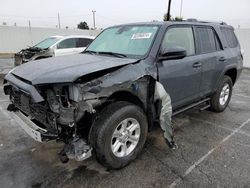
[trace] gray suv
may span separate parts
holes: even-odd
[[[89,46],[82,54],[61,57],[57,57],[26,63],[14,69],[7,74],[4,81],[4,88],[5,94],[10,96],[11,103],[8,109],[18,121],[22,121],[21,125],[26,132],[37,141],[44,142],[55,139],[64,142],[65,146],[60,154],[61,162],[66,162],[70,159],[83,160],[89,157],[94,153],[98,161],[109,168],[122,168],[137,157],[144,145],[148,132],[154,124],[159,124],[163,118],[163,123],[170,122],[165,128],[161,125],[170,135],[169,142],[173,142],[171,121],[171,117],[189,109],[196,107],[202,109],[210,109],[216,112],[223,112],[230,101],[233,86],[241,73],[243,62],[240,46],[232,27],[222,23],[190,22],[184,21],[182,22],[156,22],[129,24],[116,26],[105,29]]]

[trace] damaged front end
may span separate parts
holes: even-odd
[[[90,104],[84,101],[80,101],[76,102],[76,92],[73,85],[63,85],[35,86],[35,87],[24,82],[17,88],[15,84],[22,82],[12,75],[9,75],[5,78],[9,81],[4,86],[4,93],[10,96],[11,103],[6,110],[13,111],[13,116],[22,127],[31,137],[37,141],[42,142],[53,140],[63,141],[66,145],[63,150],[63,153],[66,153],[68,158],[73,158],[77,160],[83,160],[91,156],[91,152],[92,148],[88,145],[86,139],[83,139],[83,134],[81,134],[81,130],[85,128],[83,124],[82,129],[78,129],[80,125],[80,120],[84,117],[85,113],[93,113],[94,111]]]
[[[69,159],[75,159],[79,161],[83,160],[91,156],[92,146],[90,136],[93,123],[96,117],[100,116],[103,108],[115,101],[126,101],[140,106],[144,111],[148,118],[149,125],[152,125],[157,117],[154,98],[155,86],[155,81],[157,76],[157,72],[155,67],[136,62],[138,63],[103,70],[85,75],[80,77],[73,82],[69,83],[45,84],[38,84],[33,86],[31,82],[15,75],[15,73],[9,73],[5,78],[5,83],[4,88],[5,94],[10,95],[11,103],[7,110],[12,111],[16,114],[20,112],[25,120],[32,124],[36,124],[28,128],[33,130],[26,131],[32,138],[38,141],[47,141],[55,139],[62,141],[66,144],[59,156],[64,163]],[[42,139],[35,139],[37,135]]]
[[[52,57],[52,55],[48,48],[47,49],[43,49],[36,47],[29,47],[31,48],[23,49],[19,52],[14,55],[14,65],[17,66],[27,62],[41,58]]]

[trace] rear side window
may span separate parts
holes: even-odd
[[[82,38],[77,38],[76,41],[76,47],[78,48],[83,47],[87,47],[93,40],[92,39]]]
[[[161,49],[173,48],[180,47],[185,49],[187,53],[187,56],[194,55],[195,53],[195,49],[193,32],[191,27],[174,27],[169,29],[168,29],[163,40],[162,46]]]
[[[234,33],[233,29],[229,28],[221,28],[222,33],[224,36],[230,48],[234,48],[238,46],[238,41]]]
[[[196,34],[197,44],[198,51],[200,54],[209,53],[221,50],[222,49],[221,46],[220,42],[213,28],[209,27],[196,27],[195,30]]]
[[[75,38],[69,38],[71,39],[66,39],[60,42],[57,46],[58,49],[75,48],[76,48],[76,42]]]

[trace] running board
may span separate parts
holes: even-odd
[[[192,104],[180,109],[181,110],[174,111],[172,115],[173,116],[175,116],[181,113],[193,108],[198,106],[211,100],[209,99],[211,98],[208,98],[204,99],[198,102]],[[205,104],[207,105],[199,109],[201,110],[201,111],[206,109],[210,107],[210,104]]]
[[[199,109],[199,111],[203,111],[211,107],[211,105],[209,104]]]

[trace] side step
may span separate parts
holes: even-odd
[[[205,104],[205,106],[203,106],[198,110],[202,111],[210,107],[209,100],[210,102],[210,98],[205,98],[207,99],[204,99],[200,101],[184,107],[185,108],[182,108],[176,111],[174,111],[172,116],[175,116],[181,113],[191,109],[195,107],[199,106],[203,104]]]
[[[212,105],[208,104],[204,106],[199,109],[199,111],[203,111],[211,107],[211,106]]]

